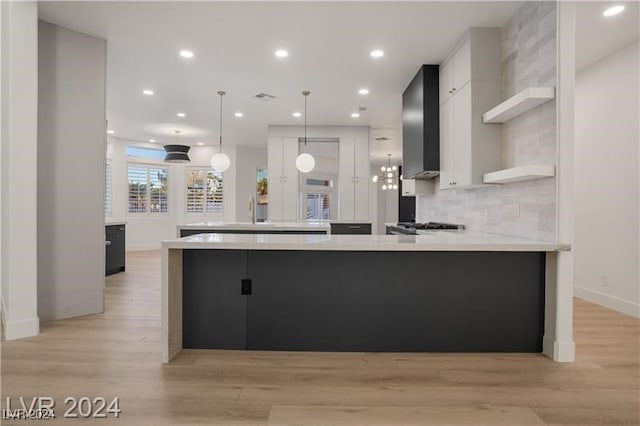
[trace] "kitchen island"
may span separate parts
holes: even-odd
[[[555,360],[559,345],[573,345],[569,327],[557,313],[567,299],[558,295],[560,290],[571,283],[556,284],[556,264],[559,253],[570,246],[468,231],[435,231],[418,235],[335,235],[201,234],[163,242],[162,275],[162,360],[167,363],[183,348],[275,350],[432,352],[542,352]]]

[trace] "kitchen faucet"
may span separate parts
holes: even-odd
[[[249,215],[248,215],[251,219],[251,223],[254,224],[256,223],[256,211],[255,200],[254,196],[250,196],[249,199],[249,205],[248,209],[249,211]]]

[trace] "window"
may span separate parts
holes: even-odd
[[[215,215],[222,215],[223,211],[223,174],[209,169],[191,169],[186,172],[186,214]]]
[[[105,215],[110,216],[111,214],[111,204],[112,182],[112,174],[111,161],[107,159],[105,170]]]
[[[166,154],[164,150],[149,148],[130,146],[126,146],[126,155],[130,157],[136,157],[163,161]]]
[[[128,197],[128,213],[144,213],[155,214],[168,212],[168,168],[139,165],[130,165],[128,168],[128,182],[129,186]]]
[[[333,183],[331,179],[315,178],[305,178],[304,182],[303,195],[305,202],[305,214],[304,219],[309,220],[326,220],[333,219],[332,214],[331,202],[333,193]]]
[[[306,220],[327,220],[331,219],[330,215],[331,207],[331,193],[307,193],[306,207]]]

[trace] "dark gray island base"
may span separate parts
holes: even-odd
[[[375,251],[196,249],[182,249],[182,348],[273,350],[407,352],[542,352],[545,309],[545,251]]]

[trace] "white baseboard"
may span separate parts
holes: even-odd
[[[543,354],[556,362],[564,362],[566,363],[575,362],[575,342],[558,342],[548,335],[546,333],[543,337]]]
[[[5,306],[4,298],[1,294],[0,297],[0,315],[2,326],[3,332],[6,332],[5,328],[6,322],[6,320],[5,311],[6,313]]]
[[[104,288],[99,288],[75,292],[51,294],[45,294],[38,298],[38,309],[39,317],[44,321],[57,320],[99,313],[104,312]]]
[[[14,321],[6,321],[3,307],[3,314],[4,336],[6,340],[14,340],[39,335],[39,317],[24,320]]]
[[[574,286],[574,295],[577,297],[602,306],[636,318],[640,318],[640,304],[634,303],[626,300],[589,289],[577,286]]]

